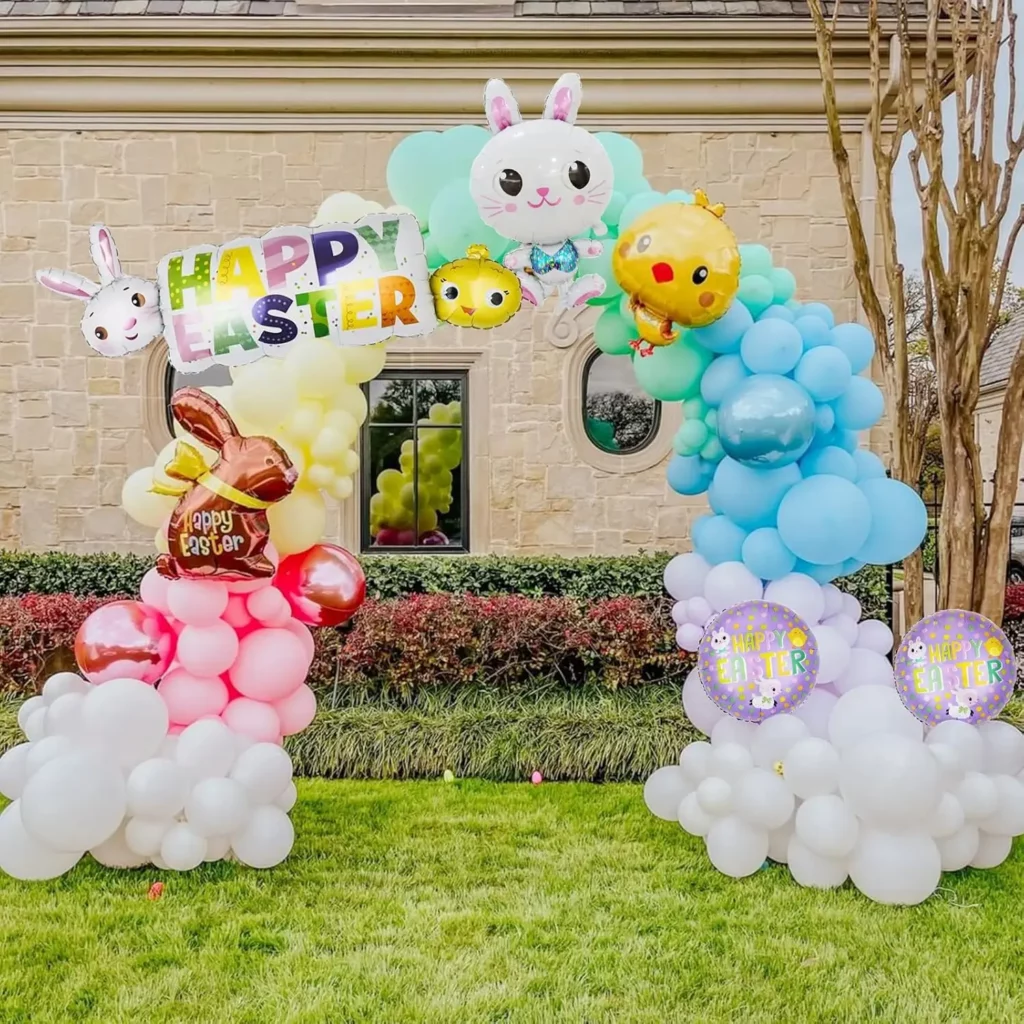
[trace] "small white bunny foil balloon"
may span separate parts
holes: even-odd
[[[115,244],[108,229],[102,225],[93,225],[90,230],[91,256],[101,278],[98,284],[74,272],[50,268],[38,271],[37,280],[49,290],[86,301],[87,305],[81,323],[82,333],[89,345],[101,355],[117,357],[142,349],[163,334],[163,326],[156,283],[135,276],[123,275]]]
[[[491,80],[485,90],[485,111],[493,136],[478,155],[471,172],[470,189],[482,219],[499,233],[520,243],[520,247],[505,255],[504,264],[519,275],[524,299],[538,307],[557,291],[560,308],[576,307],[603,293],[606,284],[598,273],[577,278],[579,258],[601,256],[604,244],[588,237],[591,230],[604,234],[601,218],[610,201],[613,185],[613,168],[605,149],[593,135],[574,124],[582,96],[581,80],[577,74],[562,74],[547,98],[543,118],[523,123],[516,100],[503,80]]]

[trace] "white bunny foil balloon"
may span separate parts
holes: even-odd
[[[46,269],[37,272],[37,280],[51,291],[83,300],[87,303],[81,323],[82,333],[89,345],[103,356],[122,356],[145,347],[163,334],[163,328],[156,283],[135,276],[123,275],[116,248],[110,233],[104,225],[94,225],[90,230],[91,254],[100,277],[100,285],[68,270]]]
[[[605,233],[601,218],[610,201],[613,185],[613,166],[601,143],[587,131],[574,124],[582,96],[581,80],[577,74],[562,74],[548,96],[542,119],[524,122],[509,87],[502,80],[490,80],[485,91],[485,111],[493,136],[481,150],[471,170],[470,189],[483,221],[499,233],[521,244],[504,258],[505,266],[519,274],[524,299],[540,307],[554,291],[559,294],[561,309],[578,306],[603,293],[606,284],[598,273],[577,278],[579,258],[601,256],[604,244],[589,237],[589,232]]]

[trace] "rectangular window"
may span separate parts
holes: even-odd
[[[363,386],[370,409],[362,431],[361,545],[363,551],[467,552],[469,547],[468,514],[467,434],[464,424],[467,405],[467,374],[457,372],[395,371],[387,371]]]

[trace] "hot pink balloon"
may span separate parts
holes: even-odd
[[[272,705],[244,697],[229,701],[220,717],[232,730],[260,742],[281,743],[281,724],[277,714]]]
[[[303,683],[308,673],[311,662],[300,639],[287,629],[259,629],[240,640],[238,655],[228,674],[233,686],[245,696],[261,701],[277,701],[287,696]]]
[[[316,711],[316,697],[308,685],[302,684],[294,692],[282,700],[274,702],[273,706],[280,721],[281,732],[285,737],[302,731],[313,721]]]
[[[234,628],[224,621],[216,620],[211,624],[203,626],[187,625],[178,637],[177,658],[183,668],[199,677],[215,677],[227,671],[236,659],[239,648],[239,638]]]
[[[180,668],[172,671],[160,682],[157,691],[163,698],[168,708],[170,720],[173,724],[188,725],[206,716],[219,716],[228,704],[228,690],[221,679],[196,676],[185,669]]]
[[[204,626],[215,622],[227,608],[228,592],[224,583],[213,581],[178,579],[170,582],[167,594],[168,605],[173,616],[189,625]]]
[[[154,608],[137,601],[115,601],[98,608],[82,624],[75,639],[75,656],[80,670],[89,681],[96,684],[119,678],[132,678],[152,685],[167,671],[173,659],[176,646],[176,636],[166,618]]]

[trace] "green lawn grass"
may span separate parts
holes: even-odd
[[[707,863],[701,842],[648,815],[637,785],[302,781],[294,816],[298,837],[291,859],[269,873],[221,863],[184,876],[155,869],[115,873],[87,861],[54,883],[26,884],[0,878],[0,1021],[227,1024],[465,1022],[716,1022],[1007,1021],[1019,1019],[1024,993],[1021,970],[1024,856],[1019,848],[1001,869],[947,875],[943,889],[922,907],[898,909],[873,905],[851,888],[824,894],[799,888],[780,865],[738,882],[719,876]],[[146,889],[158,878],[167,884],[162,900],[148,902]]]

